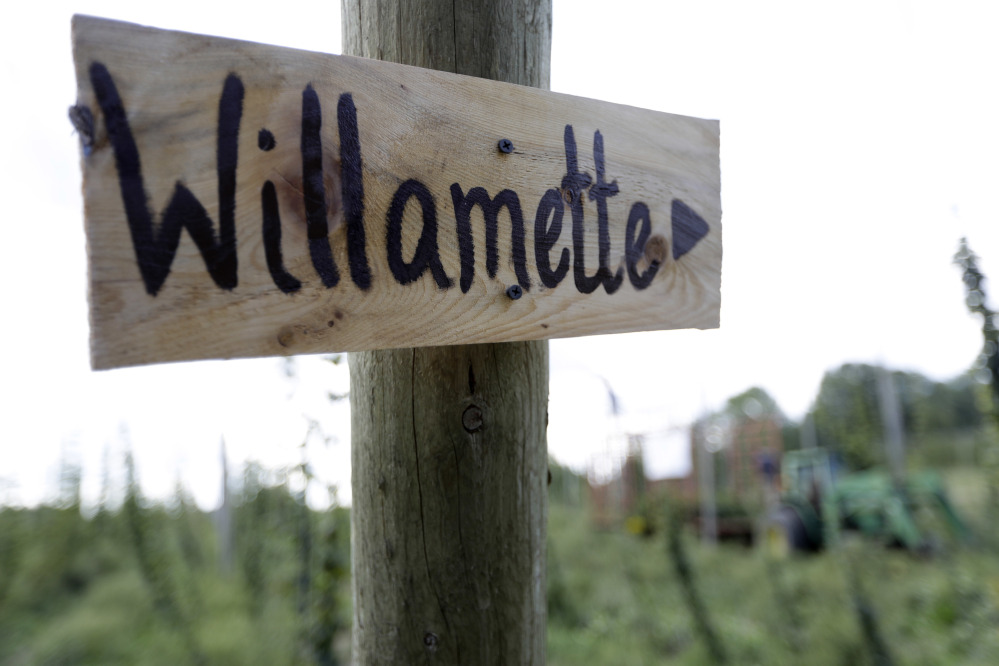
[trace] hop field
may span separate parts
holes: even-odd
[[[723,654],[713,657],[677,574],[664,536],[639,538],[624,533],[592,531],[578,510],[553,504],[550,519],[549,664],[797,664],[823,665],[862,664],[945,665],[999,663],[999,562],[994,551],[982,546],[945,552],[929,559],[854,538],[836,551],[774,561],[761,552],[741,546],[703,546],[691,533],[681,536],[697,596]]]
[[[979,538],[971,546],[951,546],[928,558],[856,538],[834,551],[776,560],[746,546],[704,546],[686,526],[656,517],[641,536],[616,527],[597,529],[581,493],[570,502],[553,496],[550,507],[548,579],[548,662],[553,665],[606,664],[927,665],[993,665],[999,662],[999,558],[982,470],[962,469],[948,475],[954,498]],[[308,510],[287,486],[247,485],[233,508],[231,540],[227,545],[216,521],[180,497],[168,507],[148,504],[131,495],[120,508],[85,518],[76,504],[0,511],[0,665],[155,664],[350,664],[349,514],[343,508],[321,513]]]

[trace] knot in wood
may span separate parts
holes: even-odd
[[[437,635],[431,632],[427,632],[424,637],[423,642],[428,651],[432,652],[436,652],[439,642]]]
[[[278,332],[277,341],[282,347],[291,347],[294,343],[295,334],[293,328],[289,326],[285,326]]]
[[[462,424],[467,433],[475,433],[481,430],[483,425],[483,415],[481,409],[475,405],[469,405],[462,414]]]
[[[93,115],[89,107],[85,105],[74,105],[69,108],[69,117],[70,121],[80,138],[85,155],[88,157],[94,144],[94,120]]]

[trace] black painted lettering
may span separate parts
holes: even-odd
[[[301,151],[303,168],[303,191],[306,213],[308,244],[313,265],[325,287],[330,288],[337,285],[339,281],[339,273],[332,255],[328,234],[327,211],[328,207],[325,195],[323,167],[323,153],[321,135],[322,114],[319,98],[312,86],[308,85],[302,93]]]
[[[607,205],[607,198],[617,195],[619,191],[616,180],[610,183],[605,182],[604,150],[602,134],[597,130],[594,135],[594,145],[593,149],[596,173],[596,181],[589,190],[589,198],[597,202],[598,216],[598,249],[599,265],[597,274],[601,279],[606,293],[613,294],[621,286],[624,276],[624,268],[619,266],[616,274],[612,274],[608,265],[611,246]]]
[[[639,273],[638,264],[645,255],[645,250],[651,231],[651,222],[649,209],[645,203],[637,202],[632,205],[627,222],[625,244],[627,269],[630,282],[638,291],[648,287],[659,270],[661,263],[659,259],[653,258],[643,272]],[[636,240],[635,234],[640,221],[642,223]]]
[[[274,283],[283,293],[293,293],[301,289],[301,282],[285,269],[281,242],[282,234],[281,222],[276,189],[272,181],[267,180],[261,190],[262,234],[268,270]],[[261,128],[258,133],[258,147],[266,153],[276,148],[276,141],[272,132],[265,128]]]
[[[276,147],[276,143],[275,138],[272,132],[265,128],[261,128],[258,133],[258,146],[261,150],[266,152],[272,150]]]
[[[578,167],[577,149],[572,126],[566,124],[564,132],[564,143],[566,158],[567,172],[562,181],[562,189],[564,196],[569,201],[572,220],[573,270],[575,285],[579,292],[585,294],[593,293],[601,282],[601,276],[597,274],[592,276],[586,276],[584,251],[585,249],[583,199],[583,190],[589,187],[592,182],[591,176],[584,172],[579,172]]]
[[[364,223],[364,197],[361,154],[356,110],[351,93],[345,93],[340,96],[338,104],[338,126],[340,138],[341,186],[344,216],[347,228],[348,260],[352,279],[357,286],[364,290],[370,288],[371,276],[366,253],[366,237]]]
[[[235,73],[225,77],[218,106],[216,157],[218,204],[218,235],[204,206],[179,179],[157,225],[148,204],[138,149],[119,93],[107,67],[95,61],[89,73],[114,154],[120,191],[138,267],[147,293],[155,297],[169,276],[183,228],[188,230],[214,283],[229,291],[238,285],[235,219],[239,132],[243,113],[244,85]],[[554,289],[567,276],[571,262],[575,287],[582,294],[591,294],[602,284],[607,294],[614,294],[623,283],[625,274],[636,291],[648,288],[669,255],[664,236],[652,237],[651,209],[643,202],[632,203],[625,228],[623,260],[612,272],[608,199],[621,194],[616,180],[607,180],[603,135],[596,130],[593,145],[595,178],[580,169],[573,126],[566,124],[563,132],[566,167],[560,190],[548,189],[538,203],[534,223],[534,259],[542,285]],[[395,280],[402,286],[417,281],[428,269],[441,290],[453,286],[440,258],[436,201],[427,186],[413,178],[398,186],[386,215],[386,248],[388,265]],[[511,222],[511,259],[520,289],[527,290],[532,286],[527,266],[524,218],[518,193],[506,188],[492,198],[485,187],[475,185],[466,194],[457,182],[449,188],[454,206],[460,263],[460,289],[467,294],[475,277],[475,250],[471,224],[472,210],[479,205],[485,224],[485,266],[488,277],[495,280],[499,264],[499,214],[505,207]],[[310,84],[302,92],[301,142],[302,184],[310,259],[325,288],[337,286],[340,277],[329,239],[329,207],[323,170],[322,111],[318,94]],[[362,157],[356,108],[351,93],[342,93],[338,101],[337,120],[340,142],[341,189],[350,275],[356,287],[369,290],[373,279],[367,255]],[[268,179],[261,188],[262,232],[267,268],[277,288],[288,294],[300,291],[303,282],[288,272],[283,263],[281,218],[275,184]],[[678,261],[711,231],[706,221],[680,199],[672,200],[672,258]],[[413,197],[421,205],[422,227],[411,262],[403,259],[402,228],[406,207]],[[595,274],[586,274],[584,193],[596,204],[598,260]],[[554,267],[552,253],[560,238],[567,204],[571,218],[571,247],[562,247]],[[277,145],[272,131],[262,127],[257,136],[258,148],[268,153]]]
[[[238,283],[235,229],[235,191],[239,128],[242,115],[244,88],[240,79],[232,73],[226,78],[219,103],[217,133],[217,173],[219,204],[219,236],[215,235],[212,222],[204,208],[185,185],[177,180],[173,194],[162,215],[158,230],[154,228],[153,215],[148,208],[139,152],[130,128],[123,103],[108,69],[97,61],[90,66],[90,79],[104,117],[106,129],[114,152],[120,190],[139,269],[147,293],[156,296],[169,274],[179,243],[181,228],[187,229],[201,254],[210,275],[219,287],[232,291]]]
[[[552,288],[556,287],[567,274],[570,260],[570,250],[562,247],[558,267],[552,270],[550,260],[550,251],[558,240],[561,233],[564,210],[562,198],[557,190],[549,189],[539,202],[535,218],[534,244],[536,266],[542,283],[545,287]],[[553,216],[551,226],[547,224],[549,215]]]
[[[452,286],[453,282],[446,274],[440,260],[437,236],[438,227],[435,201],[429,189],[422,183],[411,178],[400,185],[393,197],[387,216],[386,240],[388,265],[397,282],[403,285],[416,281],[426,270],[430,270],[439,288],[444,289]],[[402,255],[402,223],[407,202],[412,196],[416,198],[421,207],[423,225],[412,262],[406,262]]]
[[[462,292],[466,293],[470,287],[474,274],[474,247],[470,222],[471,209],[477,204],[482,205],[486,235],[486,269],[489,277],[494,278],[498,268],[498,230],[497,211],[491,206],[492,201],[483,187],[472,188],[467,195],[463,194],[459,183],[453,183],[450,189],[454,206],[461,267],[459,283]]]
[[[530,289],[530,280],[527,272],[526,263],[525,237],[523,216],[518,195],[513,191],[505,188],[492,200],[483,187],[473,187],[467,194],[463,194],[459,183],[453,183],[450,188],[455,211],[456,227],[461,265],[460,288],[464,294],[468,291],[474,277],[474,245],[470,220],[472,208],[477,204],[482,209],[486,231],[486,268],[489,278],[495,278],[498,267],[498,213],[505,205],[511,218],[512,257],[519,285],[525,290]]]
[[[268,180],[261,189],[261,200],[263,220],[262,231],[267,267],[274,283],[283,293],[292,293],[298,291],[301,287],[301,282],[289,273],[284,266],[281,242],[282,232],[276,189],[272,181]]]

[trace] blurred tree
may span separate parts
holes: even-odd
[[[316,473],[315,442],[328,448],[336,439],[326,434],[317,420],[307,417],[308,429],[299,445],[300,463],[281,472],[285,480],[279,488],[267,487],[262,469],[256,464],[247,465],[244,476],[237,537],[240,541],[240,565],[250,592],[251,611],[257,616],[261,615],[262,605],[273,594],[274,568],[289,567],[296,592],[297,632],[294,661],[322,666],[336,666],[340,661],[335,650],[337,639],[349,626],[349,605],[342,596],[341,590],[350,580],[349,533],[349,514],[338,506],[336,485],[325,483]],[[309,501],[322,486],[326,491],[329,508],[318,513],[309,507]],[[298,369],[292,358],[284,361],[284,374],[295,384],[298,379]],[[327,397],[333,404],[349,399],[349,392],[327,391]],[[335,354],[321,358],[333,366],[341,366],[345,355]],[[274,548],[278,542],[284,543],[281,549]]]
[[[548,468],[549,476],[548,484],[550,501],[573,506],[580,506],[584,494],[583,490],[586,486],[586,480],[567,467],[561,465],[549,456]]]
[[[250,610],[254,617],[260,615],[265,599],[268,567],[266,560],[266,545],[269,534],[267,527],[267,516],[271,509],[269,500],[272,493],[263,486],[263,471],[259,463],[251,461],[245,466],[236,519],[236,542],[237,560],[247,588]]]
[[[972,313],[982,316],[983,347],[975,364],[979,381],[989,386],[989,398],[987,402],[994,425],[999,430],[999,315],[987,306],[987,296],[984,285],[985,277],[978,267],[978,257],[970,248],[966,239],[962,238],[954,262],[963,269],[963,281],[965,285],[967,306]],[[992,469],[988,477],[989,493],[993,525],[999,512],[999,445],[996,445],[994,441],[986,451],[986,462]]]
[[[877,378],[878,367],[866,364],[846,364],[825,374],[811,413],[815,421],[817,444],[839,452],[848,466],[854,469],[863,469],[884,461],[883,444],[884,435],[879,402]],[[938,382],[914,372],[891,371],[890,376],[898,395],[904,429],[911,443],[928,446],[938,440],[946,447],[953,442],[956,433],[975,429],[981,426],[981,414],[977,407],[973,381],[967,376],[960,376],[948,382]],[[946,456],[939,453],[930,455],[929,459],[953,463],[956,455],[952,451]]]
[[[966,291],[966,303],[971,313],[982,316],[982,331],[984,342],[976,365],[979,369],[980,376],[991,388],[992,415],[999,427],[999,317],[996,312],[990,309],[987,304],[987,296],[984,285],[985,277],[978,267],[978,257],[970,248],[966,239],[962,238],[954,261],[963,271],[963,280]]]
[[[724,412],[729,416],[736,419],[747,419],[758,420],[764,417],[775,417],[783,421],[784,417],[776,401],[765,389],[758,387],[753,387],[728,399]]]
[[[8,607],[6,601],[9,589],[18,575],[26,538],[24,526],[26,511],[4,507],[0,511],[0,621],[4,615],[4,609]],[[4,637],[0,631],[0,642]]]
[[[980,427],[982,423],[982,416],[977,404],[974,387],[973,378],[968,375],[962,375],[948,382],[934,382],[915,374],[905,374],[903,378],[901,397],[905,410],[911,414],[907,427],[914,433],[926,433],[943,430],[973,428]]]
[[[846,364],[835,370],[829,371],[823,377],[813,411],[818,445],[840,452],[848,466],[854,469],[864,469],[882,461],[880,442],[882,438],[882,426],[878,400],[876,367],[864,364]]]
[[[160,615],[180,637],[192,664],[203,664],[208,662],[197,643],[192,616],[180,592],[176,576],[177,561],[167,537],[170,533],[168,517],[161,509],[148,509],[144,507],[137,480],[133,455],[128,451],[125,459],[127,482],[123,513],[127,528],[138,563],[140,572],[152,596],[154,606]]]
[[[728,653],[720,634],[716,627],[695,577],[695,573],[683,541],[682,524],[673,511],[667,506],[667,523],[666,534],[668,555],[674,571],[683,593],[683,598],[688,608],[695,631],[703,642],[712,663],[717,665],[729,663]]]
[[[789,420],[784,422],[782,429],[782,438],[784,446],[784,451],[798,450],[803,448],[803,435],[802,431],[803,425]]]
[[[59,493],[58,506],[69,509],[79,511],[81,502],[82,465],[79,460],[79,456],[75,446],[71,444],[64,444],[60,463],[59,482]]]
[[[202,535],[202,525],[206,516],[199,511],[193,498],[185,489],[179,478],[175,485],[174,495],[170,506],[172,517],[176,527],[179,549],[186,569],[190,571],[199,570],[206,564],[206,559],[204,539]]]
[[[349,528],[349,518],[334,507],[320,515],[320,536],[317,546],[317,569],[312,587],[314,596],[312,607],[313,618],[310,637],[313,658],[317,666],[336,666],[340,663],[334,650],[334,644],[338,635],[349,628],[349,621],[341,611],[340,591],[350,580],[349,560],[341,534],[345,527]]]

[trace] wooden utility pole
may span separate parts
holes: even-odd
[[[546,601],[547,446],[548,346],[541,341],[364,352],[350,355],[352,418],[352,473],[353,659],[359,664],[465,663],[470,664],[541,664],[545,661]],[[548,89],[550,81],[551,0],[502,0],[398,2],[386,0],[342,0],[343,53]]]

